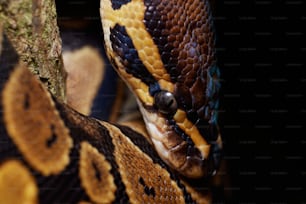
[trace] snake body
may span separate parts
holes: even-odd
[[[0,49],[0,61],[1,75],[0,88],[1,94],[0,117],[0,203],[207,203],[211,202],[207,180],[199,178],[211,174],[218,163],[220,150],[222,145],[216,121],[216,116],[219,74],[214,57],[214,39],[208,5],[207,1],[155,1],[139,0],[113,1],[101,0],[101,15],[107,53],[118,72],[127,83],[136,96],[150,135],[150,140],[132,129],[83,115],[53,97],[20,60],[4,34]],[[190,180],[185,177],[198,178],[197,180]]]

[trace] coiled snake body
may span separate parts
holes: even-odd
[[[80,114],[68,106],[56,100],[17,58],[10,57],[11,63],[2,69],[6,71],[13,70],[6,82],[1,82],[1,96],[0,203],[128,203],[209,203],[205,180],[199,179],[213,174],[220,160],[221,140],[216,121],[218,101],[219,75],[214,56],[214,36],[212,30],[212,21],[207,1],[135,0],[118,1],[101,0],[101,16],[107,53],[117,71],[135,94],[150,136],[150,141],[129,128],[100,121]],[[6,58],[10,45],[4,36],[0,58]],[[188,181],[186,177],[199,180],[201,184],[198,188],[192,185],[195,180]]]

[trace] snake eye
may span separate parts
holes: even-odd
[[[173,114],[176,112],[177,108],[177,103],[175,98],[173,94],[167,91],[160,91],[154,95],[154,105],[157,107],[158,111],[164,114]]]

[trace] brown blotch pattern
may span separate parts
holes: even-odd
[[[97,149],[92,146],[87,142],[82,142],[81,145],[80,156],[79,173],[82,185],[88,195],[92,201],[99,203],[110,203],[114,201],[115,197],[116,186],[114,182],[114,178],[110,172],[111,168],[110,164],[106,161],[105,156],[99,153]]]
[[[21,64],[15,70],[7,83],[3,92],[3,97],[4,119],[9,135],[17,146],[19,150],[24,156],[27,162],[35,169],[45,176],[60,173],[69,164],[69,153],[72,146],[72,139],[70,138],[69,131],[65,126],[56,109],[50,95],[43,86],[25,66]]]
[[[126,191],[129,197],[131,203],[184,203],[184,196],[182,190],[178,186],[175,181],[172,180],[168,171],[167,171],[157,164],[153,163],[152,159],[131,142],[119,129],[106,123],[102,123],[111,130],[110,133],[112,137],[115,148],[115,152],[114,154],[119,167],[119,171],[122,177],[123,182],[126,187]]]
[[[27,169],[17,160],[9,160],[0,166],[0,204],[33,204],[38,203],[38,189],[34,179]]]

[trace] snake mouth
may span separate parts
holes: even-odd
[[[159,113],[147,109],[140,105],[140,109],[146,124],[147,129],[151,138],[151,140],[156,150],[159,155],[169,166],[177,171],[184,176],[191,178],[197,178],[210,176],[214,174],[216,170],[215,165],[216,161],[213,158],[219,153],[218,150],[222,148],[215,148],[214,144],[212,150],[217,150],[212,154],[210,153],[212,145],[211,144],[203,145],[199,148],[192,142],[191,138],[187,136],[183,132],[175,123],[168,120]]]

